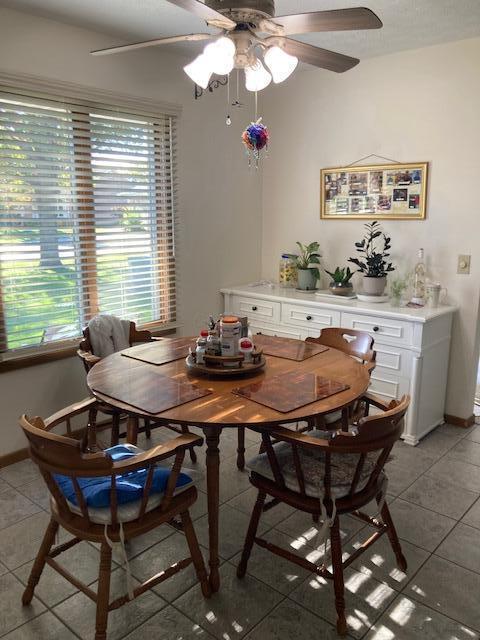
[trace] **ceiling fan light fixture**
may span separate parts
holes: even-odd
[[[206,89],[210,80],[213,71],[211,67],[209,59],[203,54],[201,54],[190,63],[184,67],[184,71],[191,79],[195,83],[203,89]]]
[[[230,39],[224,36],[222,36],[214,42],[207,45],[204,50],[203,54],[207,59],[213,73],[220,75],[228,75],[232,70],[234,66],[234,58],[236,50],[234,42]]]
[[[257,59],[254,65],[245,68],[246,89],[253,92],[262,90],[270,84],[272,77],[262,64],[260,60]]]
[[[264,56],[264,60],[271,73],[274,83],[280,83],[287,79],[294,71],[298,64],[298,58],[287,53],[277,45],[268,48]]]

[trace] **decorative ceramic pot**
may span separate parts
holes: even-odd
[[[386,276],[381,277],[363,276],[363,293],[367,295],[378,296],[382,296],[384,292],[386,285]]]
[[[337,283],[332,281],[329,285],[329,289],[331,293],[341,296],[345,296],[349,295],[353,293],[353,286],[351,282],[345,283]]]
[[[309,269],[298,269],[297,272],[298,284],[298,288],[304,290],[314,290],[316,287],[317,278],[315,273],[313,269],[307,268]]]

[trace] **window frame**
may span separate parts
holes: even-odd
[[[158,264],[156,270],[167,269],[169,283],[173,280],[175,298],[178,290],[178,247],[175,242],[178,215],[176,185],[176,160],[173,154],[175,149],[174,140],[182,110],[178,105],[89,87],[74,83],[52,81],[46,78],[24,74],[10,74],[0,72],[0,92],[7,93],[32,99],[65,102],[72,108],[72,120],[74,125],[75,106],[79,107],[79,112],[84,122],[86,109],[125,113],[154,120],[170,117],[172,129],[170,136],[172,219],[171,233],[173,237],[170,249],[175,258],[174,264],[164,267]],[[71,338],[0,353],[0,373],[69,357],[75,355],[81,336]],[[93,199],[93,180],[85,191],[85,207],[78,207],[78,221],[85,220],[85,224],[81,224],[79,230],[79,248],[83,255],[88,255],[88,247],[96,238]],[[179,325],[177,303],[175,313],[175,320],[168,322],[169,308],[157,320],[140,325],[144,329],[148,329],[157,336],[174,334]],[[98,285],[96,281],[89,286],[83,288],[85,298],[83,307],[86,321],[96,313],[98,308]],[[6,326],[2,295],[2,287],[0,282],[0,351],[6,348]],[[85,140],[79,141],[74,136],[75,153],[78,145],[85,146]],[[90,268],[96,268],[96,257],[93,250]],[[157,245],[165,245],[160,233],[156,239]],[[82,273],[82,278],[92,279],[92,271],[87,275]],[[153,145],[158,146],[160,140],[155,137]],[[156,218],[162,215],[157,206],[156,211]],[[159,253],[166,250],[164,246],[159,246]],[[171,288],[170,283],[167,289],[170,295]],[[158,201],[162,197],[157,191]]]

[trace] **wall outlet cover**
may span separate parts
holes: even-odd
[[[471,256],[469,255],[459,255],[458,257],[457,268],[457,274],[470,274],[470,268]]]

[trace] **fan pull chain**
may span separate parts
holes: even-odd
[[[258,116],[258,93],[259,92],[255,91],[255,116],[254,121],[257,122]]]
[[[230,115],[229,116],[230,110],[230,75],[227,75],[227,110],[226,121],[226,125],[229,126],[233,123],[232,122]]]

